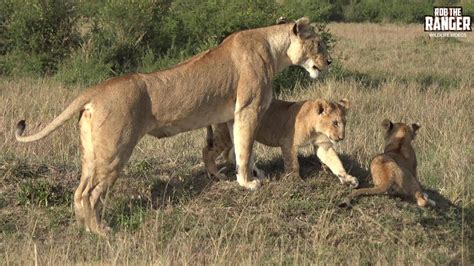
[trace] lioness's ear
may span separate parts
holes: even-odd
[[[316,35],[314,31],[309,23],[309,19],[306,17],[301,17],[303,18],[298,19],[295,24],[293,28],[293,33],[296,35],[301,39],[307,39]]]
[[[282,16],[280,17],[276,20],[276,24],[278,25],[281,24],[285,24],[291,22],[285,17]]]
[[[393,127],[393,123],[388,119],[384,119],[382,123],[382,127],[387,131],[391,130]]]
[[[350,107],[350,103],[348,99],[346,98],[341,99],[338,103],[338,104],[346,110],[348,110]]]
[[[414,132],[416,132],[420,127],[421,129],[421,125],[418,123],[414,123],[412,124],[411,125],[411,126]]]

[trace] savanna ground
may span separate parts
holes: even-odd
[[[43,264],[86,263],[193,264],[197,263],[230,264],[273,263],[277,264],[342,263],[414,263],[418,264],[473,263],[473,153],[473,109],[474,35],[458,39],[429,39],[420,25],[329,24],[338,41],[333,54],[340,65],[322,81],[296,86],[293,91],[284,90],[276,97],[295,100],[320,97],[336,100],[346,96],[351,102],[346,138],[337,148],[348,171],[362,181],[362,186],[372,185],[366,169],[371,158],[384,148],[380,122],[386,117],[394,121],[419,122],[422,126],[415,143],[419,164],[418,173],[429,194],[440,205],[435,209],[421,209],[412,204],[386,196],[360,198],[352,209],[343,209],[336,206],[351,191],[322,167],[310,148],[301,151],[300,159],[303,181],[283,177],[283,165],[279,150],[256,145],[257,163],[270,177],[257,192],[246,191],[238,186],[231,171],[227,171],[230,181],[218,181],[208,178],[204,172],[201,156],[205,132],[200,130],[161,140],[146,137],[139,143],[128,166],[108,197],[102,213],[115,232],[105,239],[77,229],[73,215],[72,194],[78,184],[80,166],[78,128],[76,121],[71,121],[45,140],[28,144],[15,143],[13,135],[16,122],[23,117],[30,123],[27,132],[35,132],[46,124],[66,106],[82,88],[64,86],[50,79],[24,79],[0,78],[0,230],[0,264],[39,262]]]

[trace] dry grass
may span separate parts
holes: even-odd
[[[352,101],[346,140],[337,148],[349,172],[363,180],[363,185],[369,185],[366,168],[372,156],[382,150],[382,134],[379,124],[385,118],[401,121],[421,123],[422,128],[415,143],[419,162],[419,175],[432,197],[440,203],[439,209],[422,210],[411,204],[387,197],[361,198],[354,209],[348,211],[335,206],[350,190],[340,185],[336,178],[324,170],[310,149],[302,151],[300,158],[304,180],[282,179],[282,162],[279,150],[257,145],[256,150],[258,163],[271,177],[258,192],[249,192],[242,189],[233,181],[213,181],[204,176],[200,153],[205,138],[202,130],[160,140],[147,137],[138,145],[124,175],[116,184],[103,212],[116,233],[107,238],[98,238],[76,229],[72,215],[71,194],[78,182],[79,174],[78,131],[76,123],[70,122],[46,140],[31,144],[17,144],[13,138],[13,128],[19,118],[26,118],[30,125],[28,132],[33,132],[48,123],[79,92],[80,88],[66,88],[50,80],[18,80],[0,79],[0,230],[0,264],[38,262],[42,264],[87,263],[193,264],[197,263],[236,264],[273,263],[277,264],[342,263],[402,263],[431,264],[455,262],[472,263],[473,243],[472,218],[474,214],[472,165],[473,159],[473,82],[472,78],[474,38],[430,40],[422,31],[422,26],[405,26],[361,24],[331,24],[330,29],[339,38],[335,53],[341,66],[323,81],[283,93],[277,97],[297,100],[315,97],[334,99],[346,97]]]

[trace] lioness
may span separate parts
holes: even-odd
[[[272,80],[277,73],[291,65],[299,65],[305,68],[312,78],[316,78],[320,72],[326,70],[331,61],[326,48],[319,35],[314,30],[306,17],[293,22],[237,32],[229,36],[218,46],[197,55],[171,68],[147,74],[136,73],[110,79],[96,86],[83,91],[65,110],[40,132],[30,136],[21,137],[26,126],[24,120],[17,123],[16,140],[23,142],[39,141],[55,130],[76,113],[80,112],[80,134],[82,154],[82,172],[80,184],[74,195],[74,202],[76,217],[87,229],[102,235],[107,231],[107,227],[99,221],[97,201],[114,183],[138,141],[146,134],[161,138],[223,122],[234,120],[235,149],[237,166],[237,180],[240,185],[249,189],[256,189],[259,184],[258,180],[250,180],[251,172],[249,166],[256,127],[272,99]]]
[[[265,145],[275,147],[280,147],[282,151],[285,171],[288,174],[299,176],[299,165],[297,157],[298,148],[309,144],[313,145],[318,157],[340,180],[342,184],[349,184],[353,187],[358,187],[358,180],[346,172],[337,154],[333,148],[333,144],[344,139],[346,120],[346,113],[349,107],[349,101],[345,98],[336,103],[320,99],[296,102],[290,102],[274,99],[264,115],[257,130],[256,141]],[[219,176],[215,160],[223,151],[228,161],[232,161],[232,141],[227,124],[216,124],[214,132],[210,125],[207,130],[207,146],[203,148],[203,157],[206,169],[212,175]],[[261,172],[258,168],[254,168],[257,174]]]
[[[418,206],[425,207],[428,205],[434,206],[437,204],[428,198],[427,194],[422,192],[422,188],[418,180],[416,171],[417,163],[415,152],[411,144],[416,135],[416,131],[421,127],[416,123],[409,125],[402,123],[393,123],[386,118],[381,124],[385,130],[385,146],[384,153],[375,156],[371,162],[370,169],[374,187],[358,189],[350,194],[341,205],[344,206],[351,206],[351,200],[360,195],[366,195],[381,194],[386,192],[403,197],[408,197],[417,202]]]

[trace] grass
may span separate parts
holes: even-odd
[[[29,144],[17,144],[12,136],[16,122],[23,117],[29,122],[28,132],[34,132],[46,124],[66,106],[82,88],[72,86],[66,87],[51,79],[30,79],[14,80],[4,77],[0,79],[0,264],[30,264],[36,262],[43,264],[101,263],[160,264],[369,264],[437,264],[460,263],[468,265],[474,261],[472,218],[474,214],[472,161],[473,104],[472,53],[474,39],[472,35],[460,40],[427,38],[420,25],[329,24],[330,29],[339,40],[333,54],[339,65],[324,80],[283,92],[276,97],[297,100],[320,97],[336,100],[343,97],[350,99],[353,106],[349,113],[346,138],[337,148],[348,171],[361,179],[363,187],[370,185],[367,168],[371,158],[384,148],[380,123],[386,117],[395,121],[418,122],[422,125],[415,143],[419,164],[419,177],[431,196],[440,206],[436,209],[424,209],[388,196],[361,198],[352,210],[342,209],[336,206],[350,190],[339,184],[338,180],[322,167],[310,149],[302,149],[300,157],[303,181],[282,176],[283,167],[280,150],[256,145],[257,163],[270,177],[259,191],[249,192],[239,187],[233,179],[232,171],[228,171],[229,181],[214,181],[204,174],[200,152],[205,140],[204,129],[161,140],[145,137],[138,145],[130,162],[107,199],[103,213],[115,232],[110,237],[100,238],[78,229],[73,216],[71,198],[79,178],[78,125],[71,121],[45,140]]]

